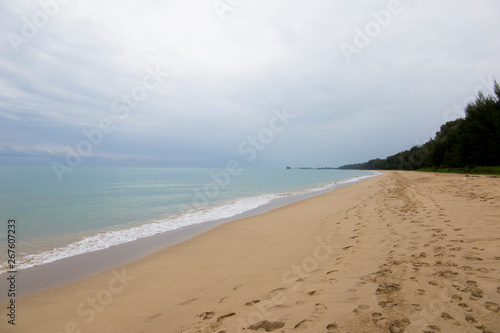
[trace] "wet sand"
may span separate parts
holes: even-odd
[[[224,224],[186,241],[158,251],[144,258],[74,283],[19,298],[16,302],[16,325],[14,330],[5,314],[0,324],[0,332],[271,332],[498,332],[500,328],[500,205],[500,178],[404,172],[389,172],[383,175],[259,215]],[[2,303],[3,313],[7,313],[7,303]]]

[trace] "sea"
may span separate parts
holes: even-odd
[[[216,169],[97,167],[77,167],[60,182],[51,167],[24,167],[0,166],[0,220],[0,274],[8,272],[8,220],[15,220],[15,241],[16,269],[21,270],[85,253],[102,250],[117,245],[190,226],[228,218],[234,218],[284,197],[292,198],[309,193],[318,193],[375,176],[374,172],[327,169]]]

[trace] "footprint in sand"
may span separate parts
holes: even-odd
[[[468,280],[467,282],[466,280],[467,288],[464,289],[463,292],[467,292],[471,293],[470,299],[473,300],[478,300],[482,298],[484,293],[483,290],[478,287],[477,282],[472,280]]]
[[[371,306],[367,305],[361,304],[363,305],[360,305],[353,311],[357,313],[358,312],[360,312],[364,310],[368,310],[370,307]]]
[[[356,296],[352,296],[348,298],[347,297],[347,301],[351,303],[354,302],[358,301],[360,298],[361,297]]]
[[[468,260],[479,261],[483,261],[483,259],[479,257],[472,255],[466,255],[465,254],[464,259]]]
[[[294,326],[294,329],[297,330],[302,330],[307,329],[310,324],[314,322],[313,321],[304,319],[306,320],[303,320]]]
[[[215,313],[216,312],[210,311],[209,312],[205,312],[197,316],[203,319],[204,320],[208,320],[214,317]]]
[[[409,319],[405,318],[402,318],[404,319],[392,321],[389,326],[389,331],[392,333],[397,333],[404,332],[405,328],[411,323]]]
[[[464,243],[465,241],[461,239],[454,239],[449,241],[454,242]],[[464,236],[465,238],[465,235],[458,234],[460,235],[457,236]]]
[[[451,316],[451,315],[446,312],[442,312],[441,315],[442,318],[448,321],[452,321],[453,324],[457,326],[461,325]]]
[[[466,283],[469,287],[470,286],[477,287],[478,285],[476,281],[472,280],[467,280]]]
[[[376,293],[377,295],[388,294],[394,293],[401,289],[401,286],[398,284],[390,284],[384,283],[379,285],[376,291]]]
[[[423,262],[414,262],[413,265],[415,267],[426,267],[430,266],[429,263]]]
[[[315,306],[315,311],[326,311],[327,309],[327,307],[322,303],[316,303]]]
[[[232,313],[229,313],[225,315],[218,317],[217,322],[221,322],[223,320],[236,315],[234,312],[230,312]]]
[[[500,308],[499,304],[498,304],[494,302],[486,302],[485,307],[489,310],[495,312],[499,312]]]
[[[474,271],[475,269],[469,266],[464,266],[461,268],[465,271]]]
[[[387,327],[388,329],[389,323],[390,323],[389,318],[384,317],[380,317],[378,318],[373,318],[373,320],[377,327],[378,327],[385,330],[383,331],[386,332]]]
[[[435,325],[430,325],[426,327],[428,327],[428,328],[432,330],[433,331],[424,331],[427,332],[431,333],[436,332],[441,332],[441,328],[439,326]]]
[[[321,290],[313,290],[306,293],[311,296],[316,295],[318,295],[323,292],[323,289],[319,289]]]
[[[459,274],[450,270],[446,270],[444,271],[440,271],[437,273],[436,274],[440,277],[448,279],[451,279],[457,275]]]
[[[259,322],[248,327],[248,329],[255,331],[259,331],[257,330],[263,329],[267,332],[269,332],[277,330],[284,327],[286,323],[277,321],[275,322],[270,322],[265,320],[260,322]]]
[[[470,315],[466,315],[465,318],[466,321],[471,323],[474,324],[478,322],[474,317]]]
[[[415,303],[413,304],[411,304],[416,311],[422,311],[422,309],[420,305],[421,304]]]
[[[271,298],[281,293],[287,289],[282,287],[281,288],[277,288],[272,290],[266,295],[265,296],[264,298],[269,299],[267,298]]]
[[[326,328],[327,328],[328,332],[333,332],[337,330],[338,329],[338,325],[334,323],[330,324],[328,324]]]
[[[397,305],[397,303],[395,303],[394,304],[393,299],[389,299],[386,301],[379,301],[378,304],[381,308],[389,308],[389,309]]]

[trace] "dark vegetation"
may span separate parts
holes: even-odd
[[[422,145],[418,145],[384,159],[374,159],[364,163],[354,164],[342,166],[338,169],[387,170],[412,170],[448,172],[456,172],[500,174],[500,85],[495,81],[494,88],[495,96],[485,96],[480,92],[475,102],[468,104],[465,110],[465,118],[461,118],[445,123],[436,134],[434,138]]]

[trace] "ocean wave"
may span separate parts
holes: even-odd
[[[63,247],[56,248],[34,254],[25,255],[17,258],[17,264],[16,268],[20,270],[74,256],[81,254],[102,250],[117,245],[134,241],[139,239],[174,230],[187,226],[233,217],[257,208],[269,203],[275,199],[286,196],[290,196],[315,192],[337,187],[339,185],[345,185],[357,182],[370,177],[376,176],[376,174],[358,177],[345,180],[332,182],[324,185],[300,189],[288,193],[268,194],[238,199],[227,202],[218,206],[194,210],[186,213],[173,216],[168,218],[155,220],[153,222],[125,229],[103,232],[83,239]],[[0,274],[8,272],[7,263],[3,263],[0,267]]]
[[[279,195],[268,194],[258,196],[234,200],[224,204],[215,207],[200,209],[180,215],[170,217],[165,219],[155,220],[153,222],[126,229],[104,232],[93,236],[87,237],[63,247],[56,248],[38,253],[26,255],[17,259],[18,261],[16,268],[20,270],[35,266],[86,253],[105,249],[117,245],[130,242],[142,238],[153,236],[157,234],[170,231],[191,225],[233,217],[266,204],[279,197]],[[0,267],[0,274],[7,272],[7,263]]]

